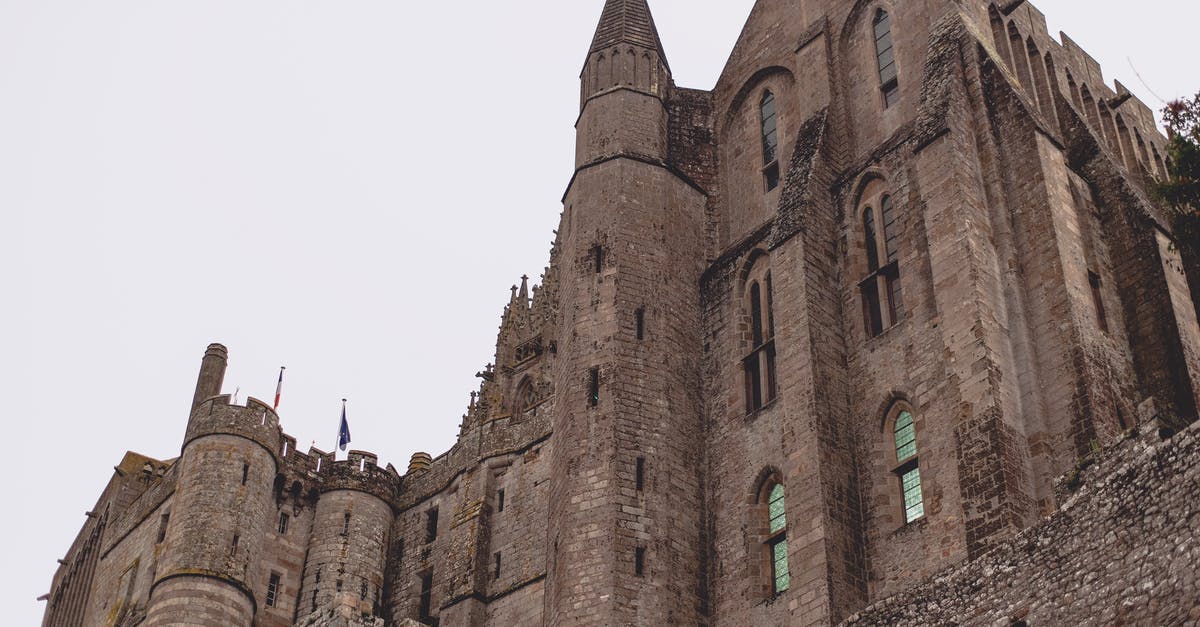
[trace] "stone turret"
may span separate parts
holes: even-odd
[[[168,522],[160,566],[150,594],[145,626],[193,624],[195,616],[202,615],[221,625],[250,625],[260,604],[253,590],[257,562],[273,513],[273,485],[277,472],[281,437],[276,414],[267,404],[250,398],[245,406],[231,405],[228,396],[213,396],[196,404],[189,419],[179,466],[179,477]],[[225,348],[214,344],[205,355],[197,393],[219,384],[224,368]]]
[[[662,161],[667,155],[667,114],[665,103],[671,83],[670,71],[651,15],[645,0],[610,0],[605,6],[581,76],[581,112],[577,125],[576,167],[581,167],[620,155],[633,156]]]
[[[316,507],[298,608],[300,617],[331,608],[350,608],[355,616],[380,616],[389,533],[393,517],[392,505],[400,488],[399,478],[393,470],[380,468],[374,455],[360,451],[351,451],[347,460],[323,465],[321,469],[321,495]]]
[[[700,458],[693,453],[700,449],[699,298],[705,194],[665,167],[670,74],[645,0],[608,0],[583,72],[583,104],[577,131],[577,171],[565,198],[558,269],[559,311],[556,333],[554,436],[559,445],[553,451],[549,542],[552,547],[545,624],[703,624]]]

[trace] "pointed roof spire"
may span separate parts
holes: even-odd
[[[529,298],[528,275],[522,275],[518,297],[521,304],[527,307]]]
[[[657,50],[665,65],[666,59],[658,32],[646,0],[606,0],[589,54],[622,43],[628,43]]]

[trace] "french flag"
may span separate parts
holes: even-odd
[[[286,367],[281,366],[275,394],[274,405],[273,409],[277,410],[280,403],[281,396],[283,383],[283,374]]]

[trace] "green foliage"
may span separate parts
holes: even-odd
[[[1184,257],[1200,258],[1200,93],[1191,99],[1172,102],[1164,110],[1164,119],[1171,137],[1168,152],[1170,161],[1168,180],[1156,186],[1157,195],[1171,208],[1172,229]]]

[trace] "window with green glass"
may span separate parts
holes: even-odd
[[[894,440],[896,448],[896,461],[901,465],[895,470],[900,479],[905,523],[910,523],[924,516],[924,509],[920,473],[917,461],[917,447],[915,425],[911,412],[902,409],[897,415],[894,425]]]
[[[908,523],[924,516],[923,501],[921,489],[920,473],[918,468],[914,467],[912,469],[902,474],[901,479],[905,512],[905,522]]]
[[[788,565],[788,551],[786,535],[786,511],[783,485],[777,483],[770,490],[768,494],[768,526],[770,534],[767,542],[772,566],[772,586],[773,594],[781,594],[789,588],[790,576]]]
[[[897,461],[904,461],[917,454],[914,420],[910,412],[906,411],[901,411],[896,420],[895,425],[895,441],[896,445]]]

